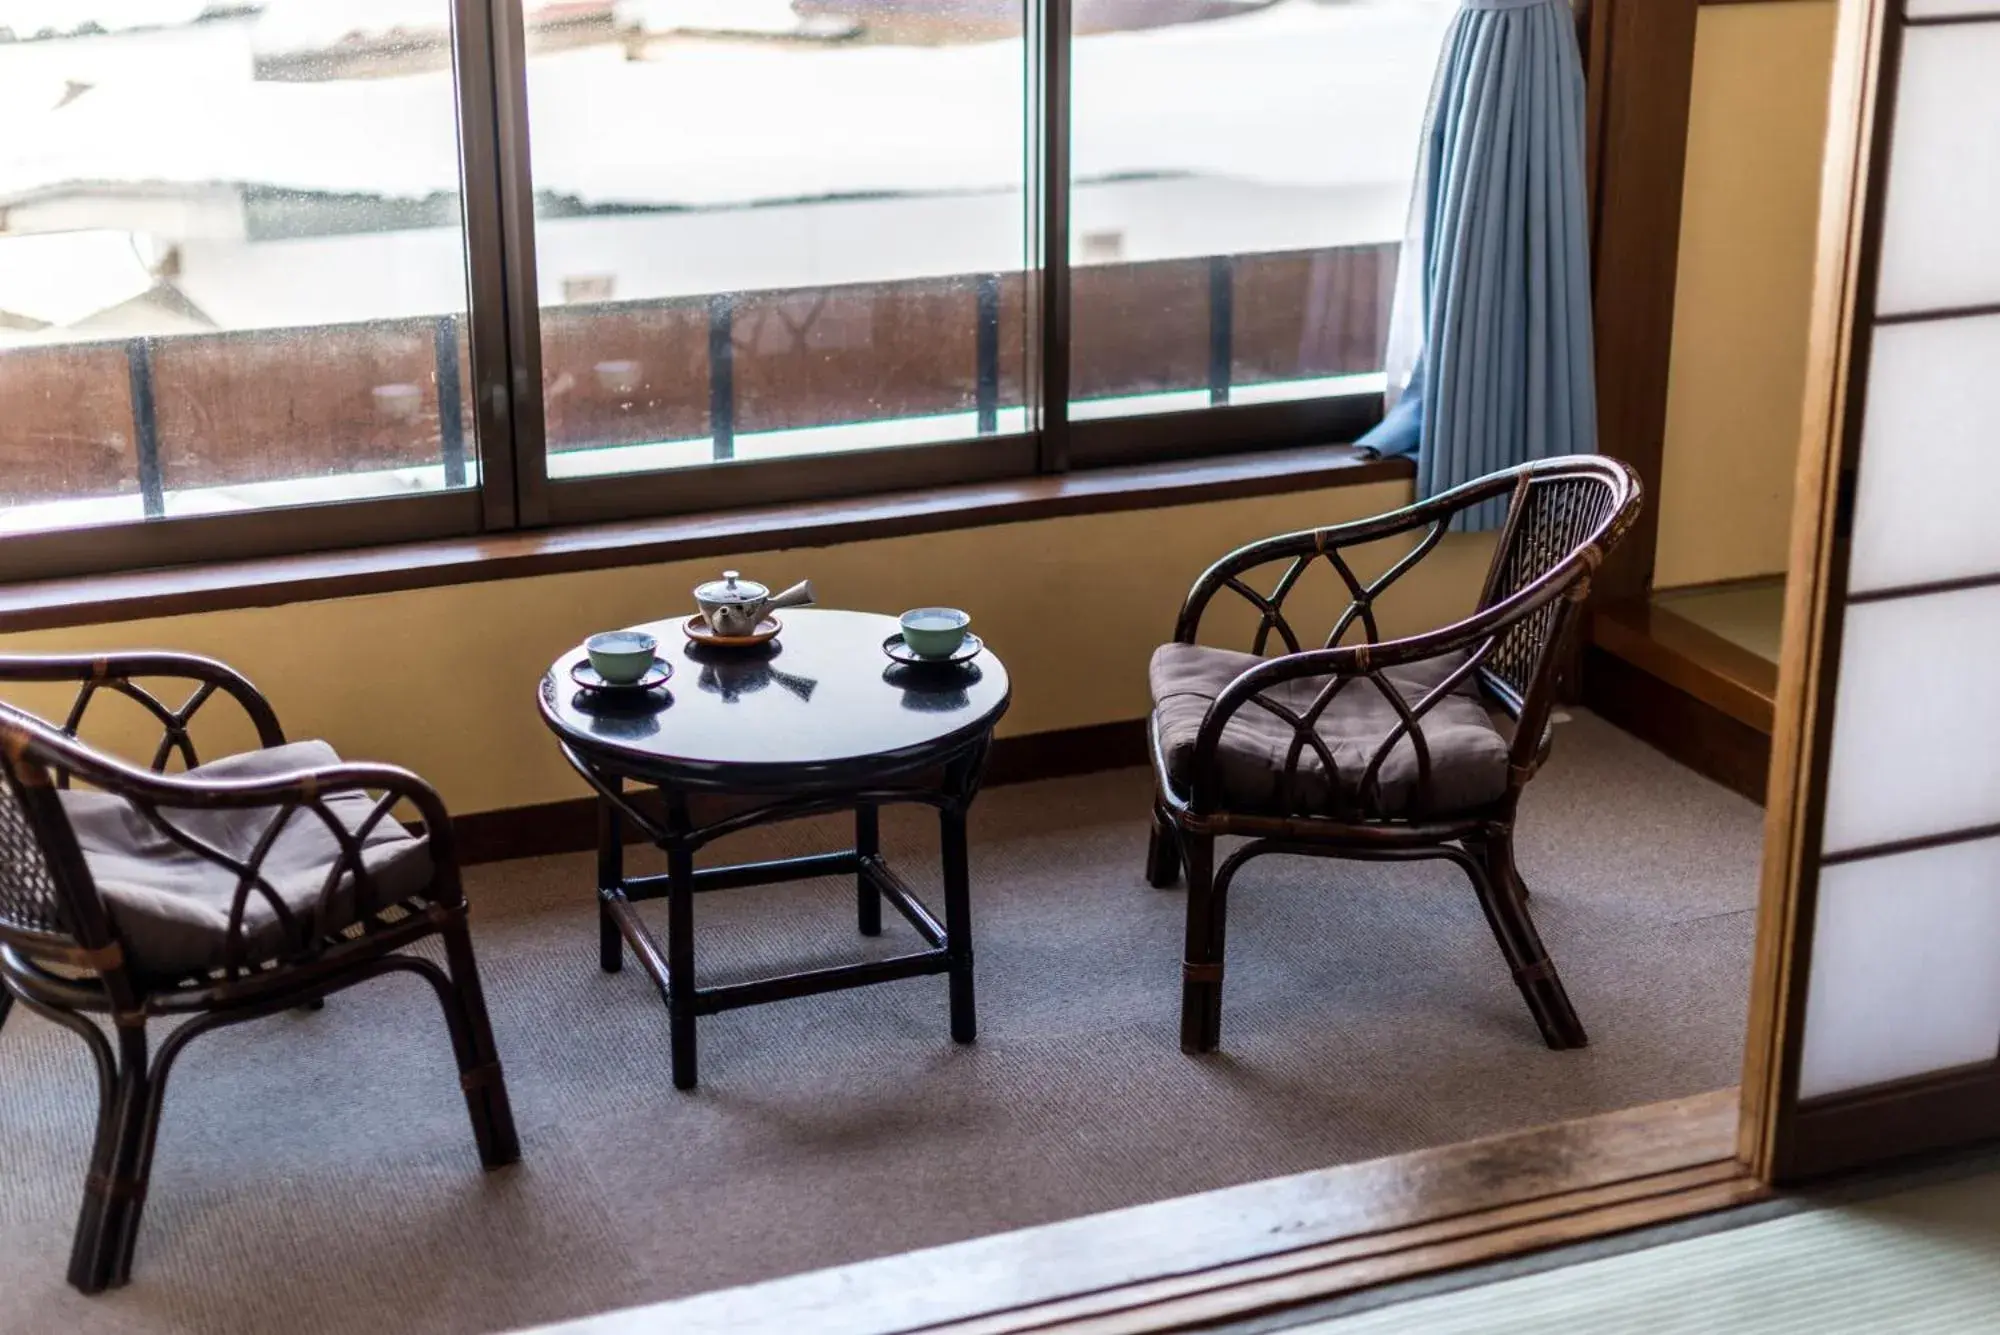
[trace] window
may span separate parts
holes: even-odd
[[[1290,398],[1380,392],[1383,346],[1426,100],[1444,28],[1457,4],[1426,0],[1379,0],[1375,3],[1240,3],[1235,16],[1189,21],[1233,6],[1178,0],[1133,0],[1114,15],[1079,6],[1074,45],[1070,205],[1073,221],[1071,414],[1080,420]]]
[[[613,7],[616,45],[531,39],[527,79],[538,262],[547,304],[550,276],[587,262],[608,273],[618,298],[541,310],[541,377],[552,510],[564,514],[564,484],[592,478],[959,440],[1022,431],[1024,48],[1019,14],[1008,6],[959,4],[819,6],[780,0],[641,0]]]
[[[479,458],[466,401],[466,249],[458,186],[457,104],[449,62],[450,0],[409,3],[410,30],[357,42],[341,37],[343,4],[73,6],[75,30],[8,25],[9,8],[56,16],[54,6],[1,5],[0,86],[0,533],[17,533],[462,490],[478,485]]]
[[[245,4],[0,1],[0,543],[11,573],[45,574],[936,484],[1152,455],[1340,438],[1379,412],[1380,352],[1424,98],[1448,0],[619,0],[248,0]],[[1258,403],[1308,406],[1281,418],[1215,415]]]

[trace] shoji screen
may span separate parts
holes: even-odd
[[[1818,733],[1822,799],[1797,1092],[1809,1110],[1815,1101],[1995,1063],[2000,1056],[2000,0],[1899,0],[1891,0],[1880,30],[1874,128],[1862,186],[1841,487],[1833,521],[1826,644],[1833,717]]]

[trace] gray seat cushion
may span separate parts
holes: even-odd
[[[1362,803],[1361,785],[1371,758],[1401,718],[1373,681],[1358,678],[1345,684],[1314,727],[1335,762],[1333,775],[1310,744],[1301,753],[1288,802],[1282,776],[1295,733],[1292,724],[1254,703],[1245,703],[1224,727],[1216,758],[1222,802],[1230,809],[1262,814],[1360,815],[1390,817],[1438,816],[1475,809],[1502,797],[1507,787],[1507,745],[1468,677],[1420,717],[1431,766],[1429,793],[1419,793],[1419,765],[1414,743],[1405,735],[1385,756],[1369,801]],[[1158,648],[1149,667],[1155,728],[1172,787],[1186,795],[1197,734],[1210,704],[1238,675],[1265,660],[1249,654],[1205,646],[1174,643]],[[1463,656],[1449,656],[1385,670],[1384,675],[1412,707],[1463,663]],[[1304,715],[1328,677],[1283,682],[1264,694],[1297,715]]]
[[[101,897],[135,967],[152,975],[189,976],[224,965],[237,875],[173,841],[123,797],[97,791],[64,791],[63,805]],[[298,931],[291,934],[264,896],[253,890],[245,902],[242,963],[249,965],[279,957],[306,944],[328,877],[339,860],[338,843],[319,817],[303,808],[293,813],[262,863],[264,878],[298,919]],[[427,889],[432,869],[427,841],[385,815],[364,841],[363,861],[375,883],[367,903],[359,903],[353,875],[343,875],[318,929],[336,932]],[[238,860],[247,861],[277,813],[278,807],[206,810],[162,807],[161,815],[178,829]],[[305,741],[224,758],[188,771],[189,779],[248,780],[336,764],[340,758],[326,742]],[[350,792],[327,796],[324,804],[351,831],[358,829],[374,806],[366,793]]]

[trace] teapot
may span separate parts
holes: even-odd
[[[753,635],[766,613],[781,608],[810,605],[816,600],[810,581],[803,581],[774,596],[765,585],[741,578],[737,571],[725,571],[721,580],[704,583],[694,589],[694,596],[709,627],[716,635],[732,637]]]

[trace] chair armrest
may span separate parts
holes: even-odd
[[[197,655],[160,651],[140,651],[90,655],[0,655],[0,681],[39,682],[75,681],[81,684],[61,731],[75,737],[96,691],[107,689],[136,701],[162,725],[163,734],[150,766],[159,773],[176,750],[190,769],[199,763],[187,728],[196,713],[218,692],[231,697],[251,720],[263,748],[282,745],[286,739],[273,708],[246,677],[219,661]],[[133,678],[160,678],[195,682],[196,690],[176,709],[172,709]]]
[[[321,920],[332,895],[349,875],[360,890],[372,889],[373,877],[364,859],[365,841],[399,802],[408,802],[420,815],[433,866],[435,898],[449,904],[460,897],[454,829],[442,798],[431,785],[407,769],[387,764],[343,762],[249,779],[196,778],[145,770],[99,751],[25,715],[18,725],[30,734],[29,755],[47,767],[76,776],[101,791],[127,800],[149,824],[172,842],[237,877],[237,887],[231,909],[226,969],[232,978],[253,961],[242,957],[244,907],[253,893],[260,895],[287,930],[309,945],[312,935],[299,931],[298,916],[263,876],[263,862],[283,829],[302,815],[320,822],[339,850],[322,886],[314,920]],[[239,858],[174,823],[168,816],[181,810],[277,809],[249,856]],[[326,798],[349,792],[380,793],[366,815],[352,826],[328,807]]]

